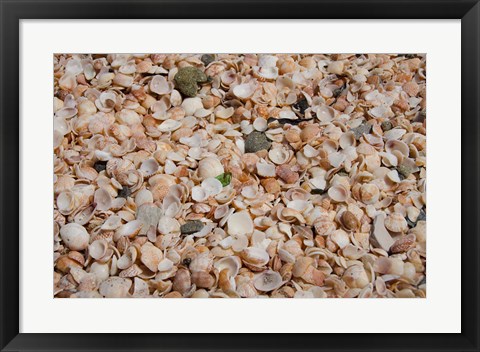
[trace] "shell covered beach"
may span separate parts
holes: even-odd
[[[257,298],[426,298],[426,55],[417,54],[55,54],[54,61],[53,133],[54,137],[54,189],[53,222],[54,297],[60,298]]]

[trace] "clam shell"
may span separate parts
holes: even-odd
[[[283,283],[281,275],[277,272],[272,270],[268,270],[256,275],[253,283],[255,288],[261,291],[268,292],[276,289],[280,287]]]
[[[90,236],[87,231],[84,227],[76,223],[69,223],[61,227],[60,231],[60,235],[64,243],[69,249],[78,251],[86,249],[88,247]]]
[[[128,296],[128,292],[132,284],[131,280],[129,279],[117,277],[110,277],[101,283],[99,289],[99,293],[106,298],[124,298]]]
[[[227,222],[227,232],[231,235],[245,235],[253,233],[254,225],[250,215],[247,211],[240,211],[240,212],[232,214],[229,218]]]

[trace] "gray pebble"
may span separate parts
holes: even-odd
[[[181,225],[180,230],[182,235],[187,235],[195,233],[199,231],[204,227],[204,223],[199,220],[192,220],[194,221],[189,221],[187,222],[183,225]]]
[[[271,147],[271,143],[268,139],[264,133],[257,131],[252,131],[247,137],[245,141],[245,152],[248,153],[254,153],[261,150],[267,150]]]

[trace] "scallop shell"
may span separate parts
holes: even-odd
[[[375,204],[378,200],[380,195],[380,191],[378,187],[374,184],[369,183],[371,184],[363,184],[360,189],[360,198],[363,203],[368,205],[371,204]]]
[[[272,162],[278,165],[285,164],[290,159],[291,155],[288,150],[287,150],[283,148],[273,148],[268,152],[269,158]]]
[[[223,188],[222,183],[217,179],[213,177],[209,177],[209,178],[204,179],[201,184],[201,186],[209,196],[215,196],[221,192]]]
[[[261,248],[255,247],[249,247],[247,248],[241,252],[241,257],[245,262],[259,267],[264,265],[267,264],[270,259],[269,255],[267,251]]]

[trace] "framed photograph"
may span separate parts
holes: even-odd
[[[349,1],[251,2],[192,1],[98,2],[40,0],[35,2],[1,1],[2,55],[0,191],[1,351],[83,350],[182,351],[211,350],[240,351],[289,350],[315,351],[416,350],[480,351],[479,300],[478,178],[480,6],[477,1]]]

